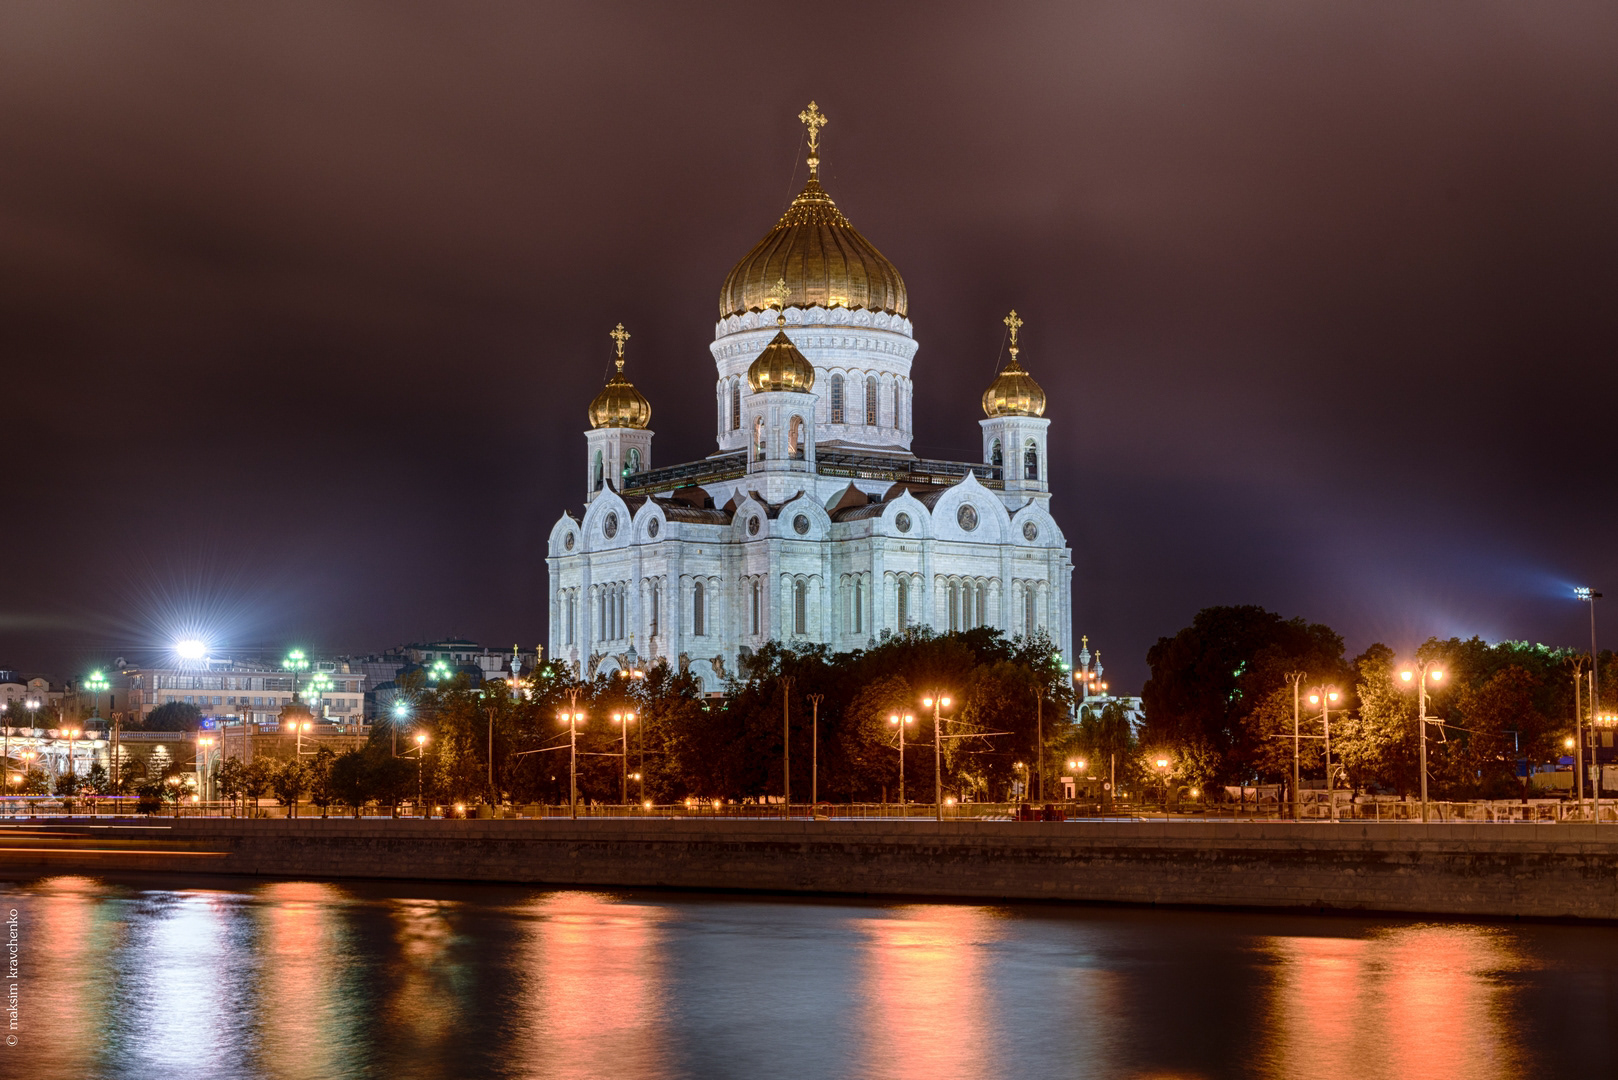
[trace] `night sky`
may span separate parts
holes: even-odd
[[[447,633],[527,648],[545,638],[544,536],[584,496],[584,409],[610,368],[612,325],[630,328],[628,374],[653,403],[654,464],[672,464],[713,450],[711,338],[724,274],[771,227],[804,179],[801,109],[813,97],[828,116],[821,177],[839,205],[906,277],[920,350],[914,369],[919,455],[977,459],[979,396],[1001,361],[1006,310],[1025,317],[1022,359],[1050,396],[1053,510],[1075,553],[1075,626],[1101,647],[1115,690],[1139,687],[1146,648],[1209,604],[1254,603],[1335,626],[1355,652],[1374,639],[1405,649],[1432,634],[1581,643],[1589,630],[1570,586],[1589,581],[1618,603],[1614,358],[1618,340],[1618,11],[1612,4],[938,4],[694,5],[29,4],[0,7],[0,352],[5,392],[0,665],[78,677],[84,668],[201,630],[219,647],[363,652]]]

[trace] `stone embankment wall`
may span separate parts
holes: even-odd
[[[313,877],[491,881],[573,886],[700,889],[1358,910],[1456,915],[1618,919],[1618,827],[1581,824],[1538,825],[1209,823],[1155,822],[1055,823],[595,819],[467,821],[155,819],[124,828],[0,827],[0,874],[147,871]]]

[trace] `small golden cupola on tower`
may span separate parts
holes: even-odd
[[[1004,320],[1010,335],[1010,360],[982,396],[982,407],[985,415],[990,417],[1020,415],[1037,417],[1043,415],[1046,403],[1045,392],[1019,363],[1018,330],[1024,324],[1014,310]]]
[[[747,377],[749,385],[755,393],[777,391],[809,392],[815,383],[814,366],[796,347],[784,332],[785,318],[782,308],[787,292],[785,280],[778,280],[774,295],[768,298],[768,305],[777,309],[778,332],[748,368]]]
[[[617,347],[616,371],[589,405],[588,414],[592,428],[623,428],[644,429],[648,427],[651,414],[650,403],[623,374],[625,344],[631,335],[620,322],[610,334]]]

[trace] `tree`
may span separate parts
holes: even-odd
[[[372,798],[371,778],[366,755],[361,750],[350,750],[336,757],[332,764],[329,783],[336,800],[350,807],[356,819],[360,817],[364,807]]]
[[[328,747],[322,745],[313,757],[308,766],[308,789],[311,803],[320,808],[322,818],[327,817],[329,808],[338,798],[332,780],[332,770],[337,755]]]
[[[308,789],[309,778],[307,765],[296,757],[284,761],[270,773],[270,779],[277,801],[288,808],[288,817],[296,817],[296,806],[300,796]]]
[[[1352,684],[1353,672],[1342,659],[1343,641],[1331,628],[1296,618],[1289,620],[1256,606],[1206,608],[1172,638],[1163,638],[1147,653],[1152,675],[1143,689],[1144,720],[1141,743],[1205,761],[1217,756],[1214,779],[1224,782],[1252,779],[1260,762],[1267,759],[1259,745],[1263,718],[1252,715],[1284,684],[1288,671],[1305,671],[1310,683],[1333,683],[1346,692]]]
[[[24,795],[45,795],[49,793],[50,783],[46,772],[39,765],[31,765],[23,774],[22,781],[17,787],[18,793]]]
[[[218,790],[223,797],[235,804],[246,792],[246,765],[240,758],[228,757],[221,763],[217,776]]]
[[[75,773],[61,773],[56,776],[54,787],[54,793],[59,796],[70,799],[78,793],[84,779]]]
[[[99,761],[95,761],[91,765],[86,775],[83,785],[88,791],[97,795],[104,795],[109,793],[110,783],[107,768]]]
[[[257,816],[259,800],[271,789],[276,769],[276,765],[273,759],[260,757],[254,759],[243,771],[243,792],[249,802],[249,816]]]
[[[150,731],[190,731],[198,728],[202,713],[196,705],[183,702],[171,701],[159,705],[152,709],[144,721],[144,729]]]
[[[899,772],[898,733],[889,718],[894,715],[915,715],[918,722],[906,726],[905,739],[908,744],[916,744],[921,718],[914,691],[902,676],[882,676],[857,693],[848,705],[839,738],[844,760],[874,791],[879,787],[897,797]],[[915,785],[920,774],[914,769],[919,745],[912,750],[907,747],[906,766],[907,800],[919,790]]]

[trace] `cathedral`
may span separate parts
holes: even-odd
[[[714,343],[716,450],[702,460],[654,468],[650,404],[624,373],[628,334],[620,324],[612,333],[618,369],[588,407],[583,514],[564,513],[548,536],[550,654],[586,677],[661,658],[697,676],[712,693],[746,656],[768,641],[855,650],[916,627],[944,632],[989,625],[1014,638],[1043,632],[1071,657],[1071,552],[1050,511],[1045,393],[1019,362],[1017,313],[1008,315],[1009,361],[982,396],[981,461],[928,460],[913,455],[912,369],[918,348],[901,273],[846,218],[818,181],[820,133],[827,120],[812,101],[799,118],[808,127],[808,182],[777,224],[732,269],[721,286]]]

